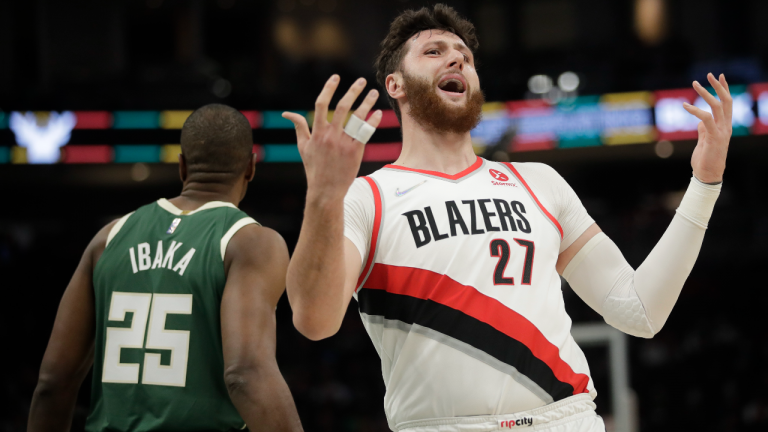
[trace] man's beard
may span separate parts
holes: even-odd
[[[403,72],[404,84],[405,91],[409,106],[409,115],[415,119],[417,123],[425,127],[439,132],[464,133],[471,131],[480,122],[482,115],[482,106],[485,101],[484,95],[480,89],[467,88],[465,92],[470,92],[467,96],[467,100],[464,106],[455,106],[447,104],[437,93],[437,82],[431,83],[425,79],[413,76]]]

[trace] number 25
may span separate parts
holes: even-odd
[[[108,315],[108,321],[124,321],[127,312],[132,312],[133,316],[130,328],[107,327],[102,382],[139,384],[139,363],[122,363],[120,360],[121,348],[171,350],[170,366],[161,365],[161,355],[157,353],[145,353],[142,384],[185,387],[190,331],[165,330],[166,315],[171,314],[192,314],[192,294],[161,294],[118,292],[113,292]],[[144,341],[145,329],[147,333],[146,344]]]

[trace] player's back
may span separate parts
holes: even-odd
[[[230,203],[210,202],[194,211],[181,211],[164,198],[122,218],[111,231],[105,249],[94,270],[93,280],[96,315],[95,348],[91,410],[87,425],[88,431],[213,430],[241,429],[245,424],[230,400],[223,377],[224,369],[220,321],[220,306],[226,278],[223,260],[228,241],[239,228],[254,221]]]

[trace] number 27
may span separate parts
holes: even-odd
[[[490,256],[499,258],[495,268],[493,277],[494,285],[514,285],[514,278],[510,277],[504,277],[504,273],[510,257],[510,247],[506,240],[500,239],[493,239],[490,244]],[[534,241],[519,239],[513,239],[517,244],[526,248],[526,254],[523,268],[522,285],[530,285],[531,281],[534,255],[535,250]]]

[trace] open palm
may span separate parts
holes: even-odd
[[[693,84],[694,89],[711,106],[712,114],[692,105],[685,103],[684,107],[687,111],[701,120],[698,126],[698,142],[692,156],[691,163],[695,177],[704,183],[714,183],[722,181],[730,138],[732,133],[732,121],[733,101],[725,77],[721,74],[718,81],[711,73],[706,77],[717,93],[719,100],[712,95],[696,80]]]
[[[344,122],[355,101],[365,88],[366,80],[361,78],[356,81],[338,103],[331,122],[327,120],[329,103],[340,81],[339,75],[333,75],[326,83],[316,101],[313,125],[311,133],[305,117],[296,113],[286,112],[283,117],[293,122],[296,129],[298,147],[305,169],[307,177],[308,191],[313,192],[320,191],[333,197],[344,196],[358,173],[365,145],[344,132]],[[371,89],[354,114],[361,119],[365,119],[378,98],[378,91]],[[366,122],[375,128],[380,123],[382,116],[381,110],[376,110]]]

